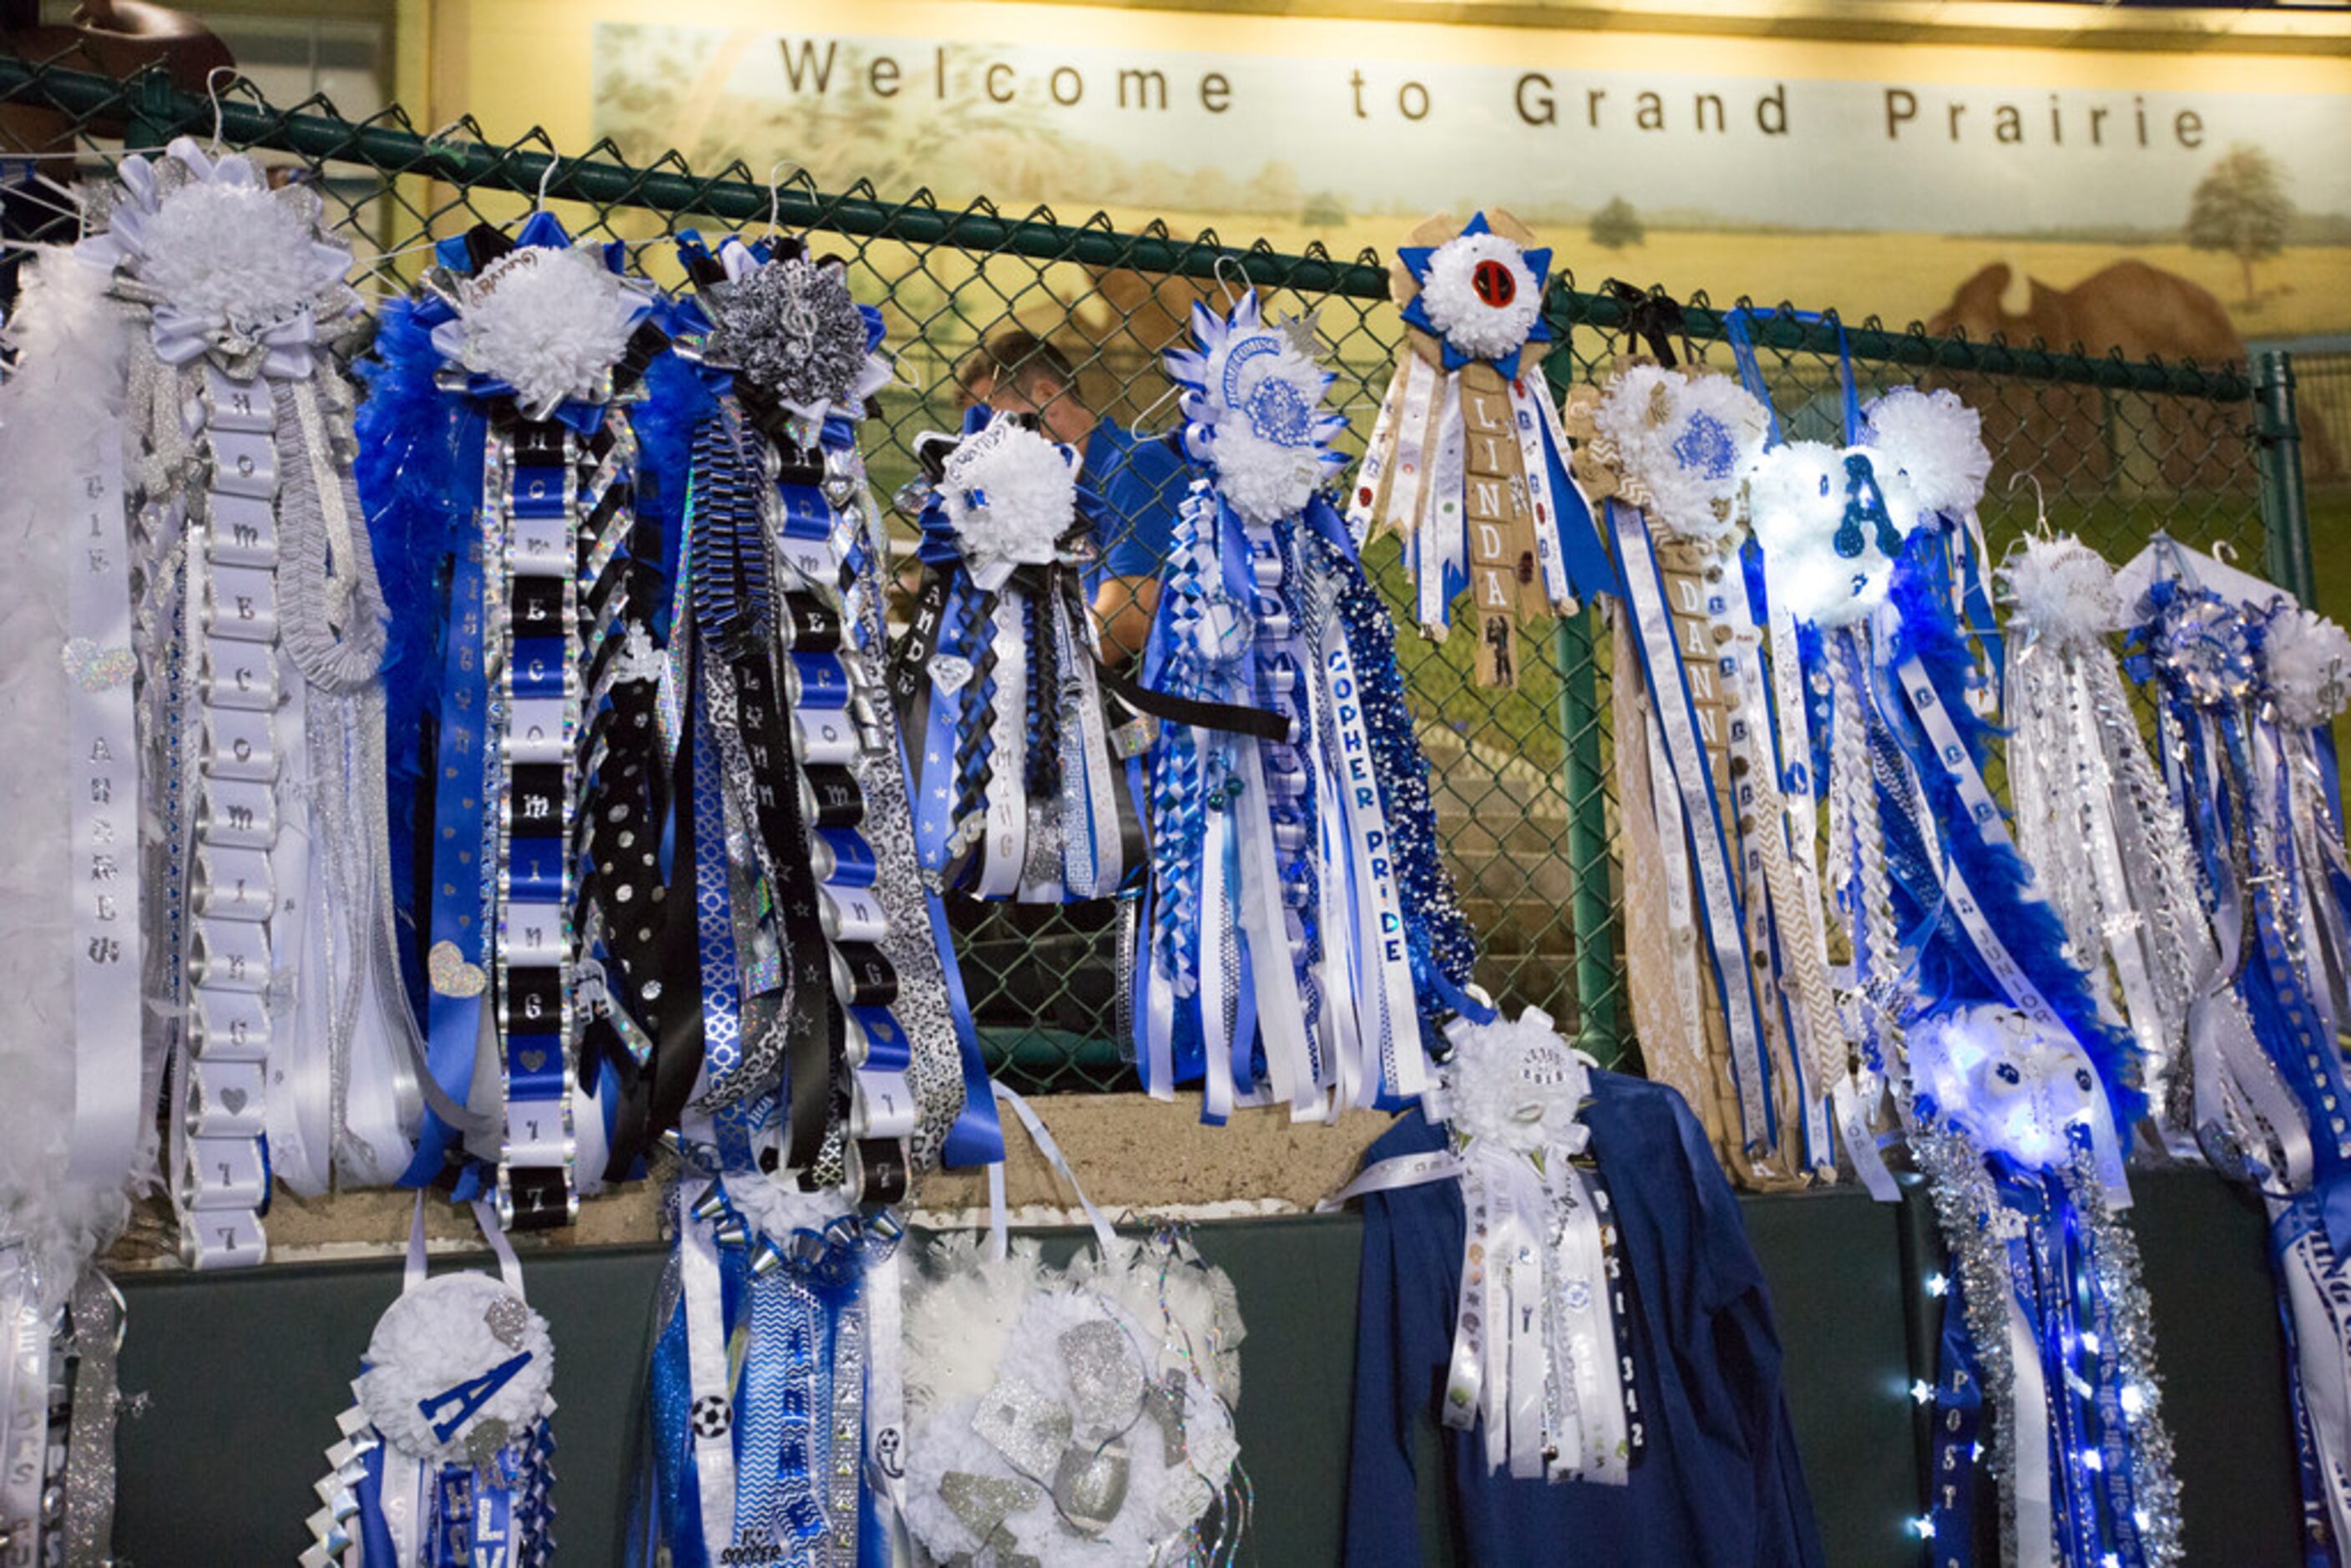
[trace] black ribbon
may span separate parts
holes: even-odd
[[[1621,280],[1610,279],[1604,286],[1607,295],[1624,308],[1623,329],[1628,336],[1645,343],[1663,368],[1673,369],[1678,362],[1673,345],[1674,339],[1686,337],[1686,323],[1681,304],[1667,294],[1645,291]]]

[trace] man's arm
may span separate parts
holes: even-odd
[[[1148,641],[1159,591],[1159,580],[1154,576],[1119,576],[1105,578],[1097,588],[1093,607],[1104,662],[1116,668],[1124,666],[1141,655]]]

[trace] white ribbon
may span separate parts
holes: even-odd
[[[2012,1474],[2010,1483],[2015,1516],[2016,1568],[2056,1568],[2047,1391],[2040,1351],[2032,1323],[2011,1289],[2002,1289],[2013,1374],[2011,1397]]]
[[[1078,1202],[1092,1231],[1099,1254],[1106,1260],[1115,1254],[1116,1234],[1107,1219],[1087,1197],[1064,1155],[1034,1109],[1017,1092],[992,1080],[990,1087],[995,1100],[1012,1111],[1054,1173],[1066,1183]],[[1000,1260],[1008,1255],[1008,1235],[1002,1160],[987,1166],[990,1207],[987,1248],[989,1257]]]
[[[1265,807],[1268,797],[1259,745],[1245,741],[1234,747],[1242,789],[1238,807],[1240,931],[1249,954],[1259,1036],[1264,1051],[1274,1099],[1290,1106],[1296,1120],[1321,1119],[1311,1043],[1308,1040],[1284,912],[1279,859]]]
[[[1374,1103],[1383,1086],[1398,1097],[1416,1096],[1428,1082],[1388,828],[1379,793],[1361,695],[1343,624],[1333,616],[1320,653],[1321,677],[1326,682],[1337,748],[1333,758],[1338,776],[1333,795],[1344,825],[1343,862],[1326,862],[1326,874],[1344,865],[1351,906],[1345,924],[1325,926],[1326,947],[1353,933],[1353,994],[1359,1005],[1365,1061],[1352,1103],[1366,1108]],[[1368,1060],[1375,1051],[1377,1071]]]
[[[1416,548],[1419,522],[1431,480],[1428,472],[1431,411],[1441,387],[1451,381],[1416,353],[1406,353],[1400,361],[1395,384],[1402,389],[1402,423],[1395,435],[1395,467],[1391,475],[1384,521],[1403,535],[1408,552]]]
[[[732,1375],[725,1330],[721,1277],[712,1224],[695,1215],[680,1191],[677,1210],[681,1281],[685,1316],[690,1391],[695,1408],[711,1399],[721,1402],[731,1416],[715,1434],[689,1416],[704,1541],[731,1543],[736,1540],[734,1513],[736,1484],[732,1412]]]
[[[1405,366],[1400,365],[1384,393],[1354,476],[1353,485],[1343,517],[1351,538],[1360,550],[1376,519],[1376,504],[1380,484],[1395,456],[1398,425],[1409,385]]]
[[[1418,545],[1414,556],[1417,618],[1425,633],[1441,640],[1449,623],[1450,598],[1447,584],[1447,568],[1467,568],[1467,540],[1465,525],[1467,438],[1458,376],[1443,376],[1434,451],[1429,465],[1427,486],[1417,524]]]
[[[1535,371],[1508,383],[1512,419],[1520,447],[1525,486],[1524,503],[1530,507],[1538,561],[1547,598],[1556,613],[1570,614],[1579,608],[1565,570],[1558,497],[1552,491],[1545,434],[1556,425],[1557,414],[1546,392],[1540,390],[1541,371]],[[1556,449],[1563,455],[1569,450],[1562,437]]]
[[[49,1376],[52,1338],[31,1259],[21,1246],[0,1247],[0,1523],[12,1527],[4,1545],[0,1543],[0,1568],[37,1568],[44,1562],[39,1524],[47,1474]]]
[[[131,659],[130,549],[121,472],[123,430],[110,416],[89,430],[82,453],[57,455],[56,461],[83,476],[73,528],[78,546],[68,558],[68,648],[87,655],[70,685],[70,764],[66,782],[70,808],[74,1015],[69,1043],[75,1063],[75,1111],[69,1143],[68,1178],[110,1187],[121,1182],[136,1161],[147,1107],[142,1101],[141,799]]]
[[[1205,1060],[1204,1119],[1218,1124],[1229,1118],[1237,1092],[1249,1086],[1235,1084],[1232,1070],[1230,1039],[1238,974],[1223,961],[1220,945],[1239,940],[1234,928],[1228,861],[1233,813],[1206,809],[1198,889],[1200,905],[1195,924],[1202,949],[1198,959],[1196,999]],[[1208,748],[1203,746],[1197,755],[1205,768]]]
[[[1028,653],[1019,591],[1008,590],[1000,595],[990,623],[995,647],[995,689],[990,778],[986,790],[984,839],[976,892],[983,898],[1006,899],[1017,894],[1025,863],[1028,809],[1026,781],[1028,678]]]

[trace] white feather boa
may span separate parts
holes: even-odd
[[[10,831],[0,838],[0,990],[16,1010],[16,1022],[0,1037],[0,1234],[28,1241],[48,1305],[61,1304],[84,1264],[119,1233],[128,1216],[126,1186],[153,1171],[154,1127],[147,1125],[136,1168],[119,1185],[68,1184],[64,1176],[75,1099],[71,962],[72,914],[68,899],[69,809],[61,748],[69,731],[68,676],[61,659],[67,635],[68,571],[80,541],[57,522],[74,513],[80,466],[67,457],[119,427],[131,332],[127,317],[105,297],[106,277],[61,249],[43,249],[32,265],[8,337],[21,358],[0,396],[0,528],[10,566],[0,577],[0,710],[13,739],[0,748],[0,800]]]
[[[1123,1256],[1081,1261],[1065,1275],[1043,1266],[1035,1242],[1016,1241],[1004,1259],[990,1258],[975,1234],[943,1237],[933,1249],[929,1269],[907,1290],[904,1323],[909,1425],[903,1516],[915,1539],[936,1559],[977,1552],[982,1545],[942,1493],[950,1473],[1030,1482],[1035,1493],[1026,1506],[1004,1517],[1019,1550],[1050,1565],[1120,1565],[1157,1561],[1208,1508],[1232,1471],[1239,1453],[1219,1364],[1240,1335],[1228,1282],[1217,1272],[1179,1261],[1163,1270],[1155,1249],[1121,1247]],[[1107,1322],[1132,1348],[1148,1380],[1176,1370],[1186,1375],[1185,1462],[1166,1464],[1158,1426],[1142,1416],[1123,1432],[1128,1464],[1126,1498],[1101,1534],[1082,1536],[1062,1525],[1049,1492],[1053,1477],[1022,1476],[973,1425],[981,1404],[1000,1383],[1016,1379],[1065,1402],[1071,1387],[1060,1341],[1071,1329]]]

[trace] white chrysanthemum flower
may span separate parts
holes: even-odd
[[[1646,488],[1652,498],[1652,519],[1667,532],[1703,542],[1730,538],[1738,528],[1737,494],[1763,454],[1770,417],[1761,404],[1734,381],[1716,374],[1693,378],[1651,364],[1628,368],[1613,382],[1595,411],[1595,423],[1615,444],[1623,472]]]
[[[1057,559],[1060,541],[1073,527],[1077,475],[1072,453],[1013,418],[1000,417],[959,444],[946,459],[938,490],[942,505],[972,566],[1047,564]]]
[[[1588,1068],[1541,1010],[1530,1009],[1517,1019],[1457,1028],[1452,1033],[1458,1048],[1445,1072],[1448,1120],[1458,1133],[1521,1153],[1573,1140],[1578,1111],[1588,1086]]]
[[[2270,693],[2283,722],[2299,729],[2327,724],[2351,701],[2351,639],[2338,624],[2307,609],[2282,607],[2268,620],[2262,640],[2262,657]]]
[[[2086,645],[2098,641],[2122,622],[2124,609],[2110,564],[2073,535],[2046,539],[2028,536],[2000,573],[2014,601],[2014,622],[2056,646]]]
[[[322,276],[310,228],[291,207],[260,186],[194,180],[168,193],[145,226],[141,278],[177,308],[200,315],[215,316],[242,331],[277,322],[311,303],[321,287],[338,282],[340,272]]]
[[[1948,389],[1926,392],[1912,386],[1892,389],[1873,402],[1866,413],[1865,443],[1884,455],[1884,464],[1898,469],[1919,506],[1928,512],[1957,516],[1971,512],[1982,497],[1992,459],[1982,439],[1980,415]]]
[[[1464,234],[1435,248],[1421,285],[1423,308],[1440,334],[1454,349],[1481,360],[1502,359],[1524,346],[1539,317],[1541,292],[1519,245],[1494,233]],[[1491,263],[1482,278],[1479,268]]]
[[[497,1421],[515,1437],[547,1412],[553,1371],[552,1346],[545,1321],[516,1291],[493,1275],[468,1272],[438,1276],[397,1299],[378,1322],[366,1354],[367,1368],[356,1385],[361,1408],[392,1448],[413,1458],[446,1462],[468,1457],[468,1440],[486,1422]],[[459,1407],[456,1402],[440,1406],[435,1397],[502,1367],[518,1354],[528,1357],[444,1437],[434,1430],[434,1420],[447,1421]]]
[[[644,305],[591,249],[523,246],[495,261],[460,288],[461,337],[457,358],[466,370],[508,382],[527,414],[543,418],[563,401],[598,397],[601,380],[620,361]]]

